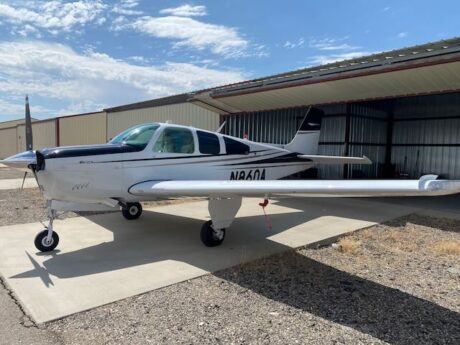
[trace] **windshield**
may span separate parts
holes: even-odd
[[[136,148],[144,149],[152,137],[156,130],[160,127],[159,124],[141,124],[128,129],[113,138],[109,143],[114,144],[123,144],[138,147]]]

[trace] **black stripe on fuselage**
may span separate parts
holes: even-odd
[[[114,144],[104,144],[102,145],[93,145],[74,147],[69,147],[47,148],[40,150],[40,152],[45,159],[67,158],[78,157],[88,157],[102,155],[139,152],[145,148],[140,148],[132,145]],[[144,158],[128,159],[93,162],[90,163],[104,163],[125,162],[138,161],[161,160],[186,159],[211,157],[228,156],[237,156],[236,154],[223,154],[209,155],[211,154],[172,157],[158,157]],[[265,150],[250,151],[247,155],[241,155],[243,159],[252,153],[271,151],[267,149]]]
[[[255,164],[261,164],[282,163],[293,163],[306,162],[304,163],[311,161],[310,159],[303,159],[298,157],[299,153],[289,153],[284,155],[265,159],[257,160],[252,160],[247,162],[237,163],[227,164],[226,166],[244,165]]]
[[[46,159],[66,158],[88,156],[104,155],[126,153],[131,153],[138,152],[142,151],[145,147],[141,147],[132,145],[114,144],[104,144],[102,145],[92,145],[73,147],[68,147],[46,148],[39,151],[43,156]]]

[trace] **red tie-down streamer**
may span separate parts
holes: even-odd
[[[268,231],[272,230],[272,224],[269,216],[266,212],[265,208],[268,206],[269,202],[269,201],[268,197],[265,197],[263,202],[259,203],[259,206],[261,206],[265,217],[266,222],[266,226]]]

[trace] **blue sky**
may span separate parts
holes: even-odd
[[[286,1],[234,0],[194,1],[103,0],[51,1],[30,0],[0,1],[0,122],[22,117],[24,110],[24,94],[30,94],[32,116],[39,118],[73,114],[210,87],[388,50],[459,36],[458,16],[460,5],[459,1],[395,0],[370,1],[360,0]]]

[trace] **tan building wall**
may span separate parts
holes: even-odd
[[[107,124],[106,120],[107,116],[105,112],[98,112],[83,115],[64,117],[59,118],[59,145],[62,146],[80,145],[87,144],[101,144],[107,142]]]
[[[4,128],[0,129],[0,159],[3,159],[16,153],[17,153],[17,131],[16,127],[11,127],[9,128]]]
[[[40,149],[46,147],[56,147],[56,119],[49,120],[36,122],[32,124],[33,138],[33,149]],[[26,151],[25,134],[25,125],[17,125],[17,146],[18,152]]]
[[[5,128],[15,127],[16,126],[20,124],[22,124],[26,121],[23,119],[17,119],[19,120],[14,120],[2,122],[0,122],[0,129]],[[37,120],[33,118],[30,120],[35,121]]]
[[[164,122],[169,121],[176,124],[192,126],[199,128],[210,130],[217,130],[219,126],[219,114],[202,108],[190,103],[181,103],[177,104],[167,105],[141,109],[137,109],[114,112],[107,113],[107,135],[109,139],[126,129],[136,124],[150,122]]]

